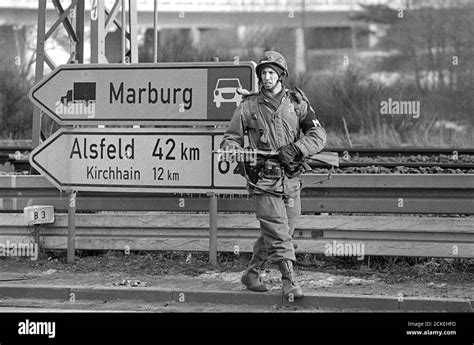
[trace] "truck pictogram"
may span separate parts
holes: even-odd
[[[61,97],[61,103],[65,106],[71,103],[82,103],[87,107],[91,102],[95,103],[96,99],[96,82],[74,82],[72,90],[68,90],[65,96]]]

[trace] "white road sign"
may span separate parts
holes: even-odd
[[[52,118],[61,124],[101,124],[105,123],[126,124],[145,124],[182,123],[229,122],[236,107],[242,102],[242,97],[236,90],[240,88],[252,91],[256,89],[255,62],[241,62],[197,63],[113,64],[70,64],[60,66],[48,76],[33,87],[30,92],[30,100]]]
[[[214,136],[222,133],[187,128],[186,133],[177,128],[163,129],[110,128],[104,129],[93,128],[75,129],[62,128],[32,152],[30,156],[30,164],[62,190],[123,192],[156,192],[201,193],[212,191],[224,193],[246,193],[245,188],[235,188],[231,185],[227,186],[223,183],[213,184],[215,159],[212,155]],[[243,182],[235,186],[245,187],[243,177],[235,176]]]

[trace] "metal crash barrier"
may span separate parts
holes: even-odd
[[[319,183],[326,175],[303,175],[305,187],[302,192],[303,215],[295,232],[295,241],[298,245],[297,252],[314,253],[325,253],[338,245],[364,244],[364,255],[382,255],[473,258],[474,249],[474,221],[472,216],[474,208],[474,175],[334,175],[323,183]],[[253,243],[259,232],[258,224],[253,213],[253,202],[247,195],[155,194],[78,192],[76,196],[76,249],[155,250],[213,251],[211,256],[216,257],[217,251],[242,252],[251,252]],[[51,249],[67,249],[68,231],[68,194],[62,193],[41,176],[0,176],[0,241],[24,243],[33,239],[33,231],[23,222],[22,208],[33,205],[53,205],[56,213],[54,224],[41,225],[41,247]],[[210,222],[208,211],[215,209]],[[427,214],[420,218],[419,213]]]

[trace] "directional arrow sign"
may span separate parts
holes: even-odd
[[[206,131],[188,128],[185,134],[182,129],[151,129],[109,128],[105,130],[96,128],[78,129],[63,129],[58,131],[30,154],[30,164],[59,188],[65,190],[119,192],[165,192],[188,193],[205,193],[211,191],[226,193],[246,193],[242,182],[242,188],[224,187],[215,187],[213,183],[215,161],[212,156],[213,144],[213,135],[222,134],[215,131]]]
[[[256,89],[255,62],[227,63],[196,63],[122,64],[98,64],[78,65],[72,64],[59,66],[55,71],[32,88],[30,92],[30,100],[44,112],[61,124],[105,124],[109,123],[122,124],[158,124],[182,122],[190,123],[229,122],[236,107],[242,101],[242,97],[237,91],[238,87],[251,91]]]

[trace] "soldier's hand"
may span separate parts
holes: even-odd
[[[237,151],[243,149],[240,146],[232,144],[229,144],[225,146],[224,150],[227,151]]]
[[[297,147],[293,142],[289,144],[280,148],[279,154],[278,157],[279,162],[285,167],[289,166],[293,163],[300,161],[302,157],[302,153],[298,147]]]

